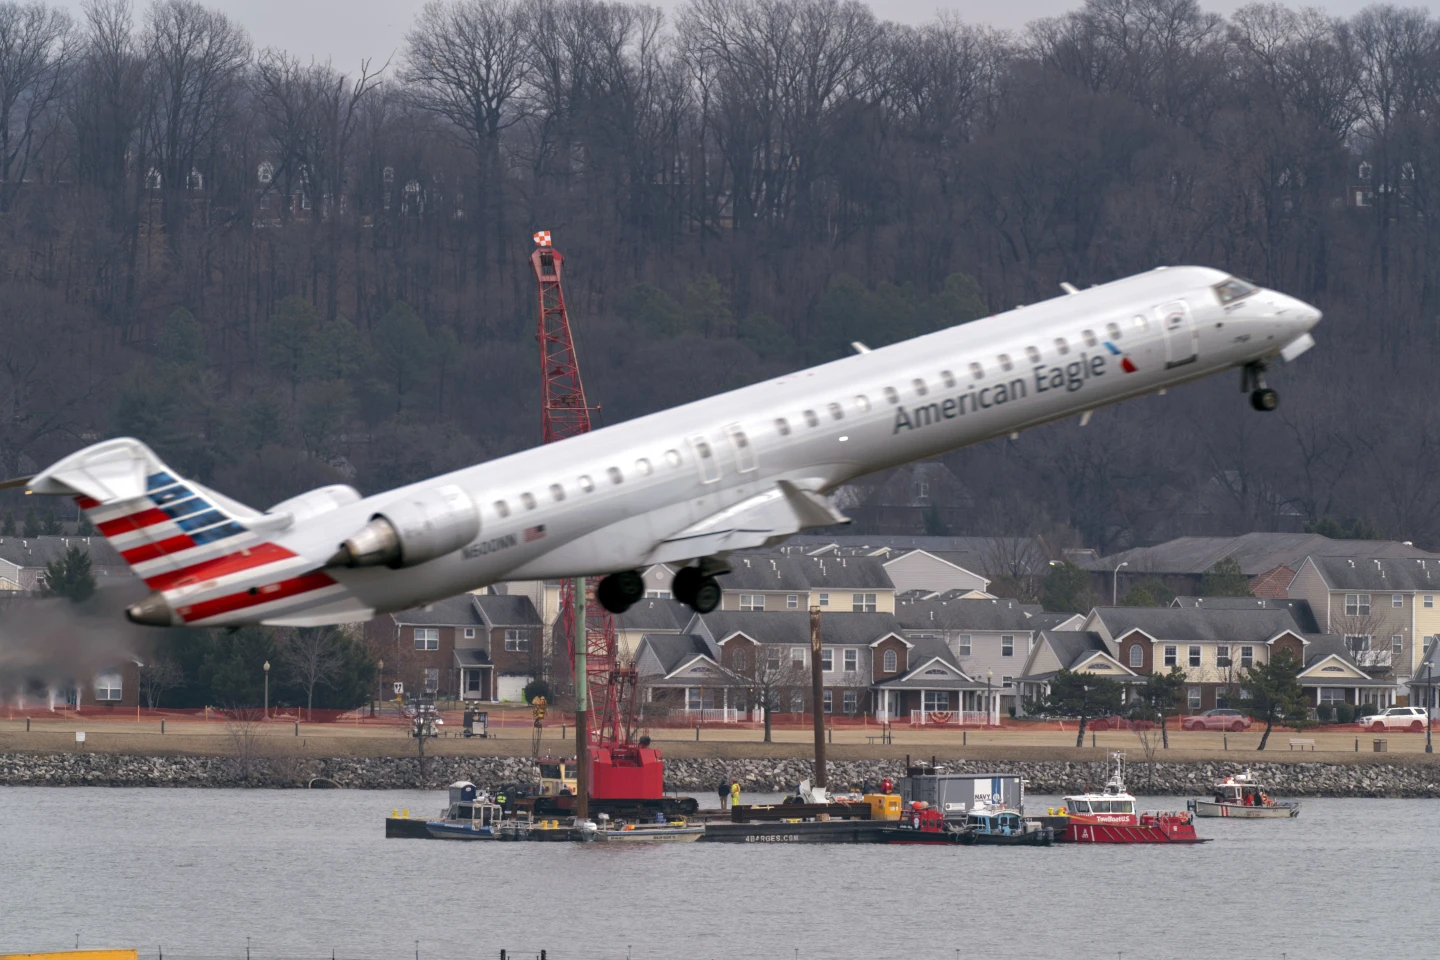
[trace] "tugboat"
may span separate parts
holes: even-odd
[[[1006,808],[976,804],[967,815],[961,842],[973,845],[1025,845],[1050,846],[1054,841],[1054,831],[1036,820],[1024,818],[1019,812]]]
[[[1298,817],[1301,804],[1297,801],[1275,801],[1270,798],[1263,784],[1255,780],[1249,769],[1241,773],[1228,776],[1215,782],[1213,799],[1191,799],[1187,805],[1194,816],[1261,819],[1286,819]]]
[[[1189,812],[1164,812],[1148,811],[1137,814],[1134,795],[1127,793],[1123,779],[1124,752],[1111,753],[1114,770],[1102,793],[1087,793],[1064,797],[1064,806],[1060,812],[1066,819],[1064,840],[1070,842],[1093,843],[1172,843],[1191,844],[1205,842],[1209,838],[1199,838],[1194,830],[1193,815]]]

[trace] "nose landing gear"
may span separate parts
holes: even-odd
[[[1242,370],[1242,391],[1250,390],[1251,405],[1256,411],[1267,412],[1275,411],[1279,404],[1278,393],[1266,385],[1264,375],[1266,364],[1257,361],[1245,365]]]

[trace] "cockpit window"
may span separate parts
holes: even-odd
[[[1215,284],[1213,288],[1221,305],[1226,305],[1253,294],[1258,288],[1253,284],[1235,277],[1231,277],[1219,283]]]

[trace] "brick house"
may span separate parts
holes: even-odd
[[[402,682],[407,693],[481,701],[517,700],[526,684],[539,675],[541,622],[529,597],[492,594],[464,594],[394,614],[371,622],[389,634],[382,637],[383,683]]]

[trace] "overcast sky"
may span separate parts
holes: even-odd
[[[222,10],[247,27],[258,48],[278,46],[304,58],[330,59],[336,67],[349,72],[366,56],[378,63],[402,49],[404,35],[425,0],[210,0],[205,4]],[[932,18],[938,9],[952,10],[967,21],[988,23],[1013,30],[1036,18],[1054,15],[1082,5],[1076,0],[1011,0],[1005,3],[967,1],[940,5],[933,0],[888,0],[870,4],[879,17],[904,23],[921,23]],[[1329,3],[1288,5],[1321,5],[1335,15],[1347,16],[1369,4],[1361,0],[1333,0]],[[1235,0],[1202,0],[1202,7],[1226,15],[1242,4]],[[680,6],[683,0],[651,0],[669,12]],[[143,11],[148,0],[135,0],[137,11]],[[65,0],[78,14],[79,0]],[[1397,0],[1399,6],[1419,5]]]

